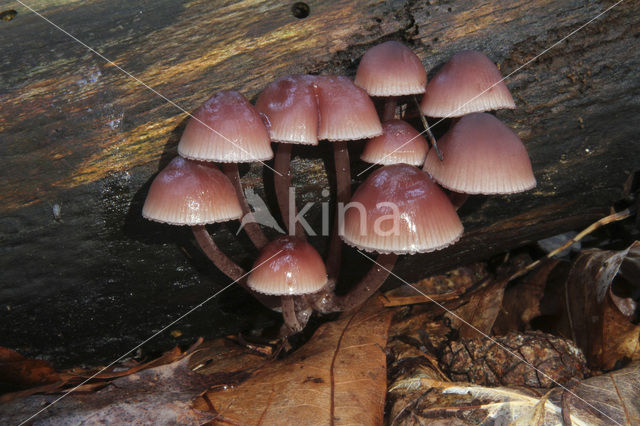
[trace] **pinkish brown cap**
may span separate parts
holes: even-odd
[[[439,184],[453,191],[472,194],[500,194],[521,192],[535,187],[536,183],[529,157],[523,144],[516,134],[493,115],[485,113],[474,113],[463,117],[437,142],[445,160],[441,161],[430,151],[423,167]]]
[[[515,109],[515,104],[500,72],[492,61],[483,53],[475,51],[463,51],[454,55],[443,67],[429,83],[420,105],[421,110],[425,115],[433,117],[458,117],[470,113],[501,109]]]
[[[392,164],[403,163],[420,166],[424,163],[429,147],[425,138],[415,129],[409,124],[402,120],[395,119],[382,123],[383,134],[368,141],[361,156],[362,160],[370,163],[386,165]]]
[[[344,141],[370,138],[382,134],[382,127],[373,103],[367,93],[353,84],[349,78],[341,76],[317,76],[315,85],[320,115],[318,139],[333,141]]]
[[[316,98],[313,88],[314,77],[306,75],[295,75],[281,78],[269,84],[261,93],[256,102],[256,109],[263,115],[272,141],[299,144],[318,145],[318,107]]]
[[[413,51],[400,42],[394,41],[388,41],[368,49],[363,56],[358,67],[354,83],[365,90],[370,96],[397,96],[424,93],[427,82],[427,73],[421,61]]]
[[[383,167],[373,172],[359,187],[345,208],[343,240],[348,244],[364,250],[386,253],[408,254],[433,251],[446,247],[459,239],[463,231],[463,227],[449,199],[427,174],[415,167],[405,164],[397,164]]]
[[[142,214],[146,219],[176,225],[200,225],[237,219],[242,216],[242,211],[234,189],[227,177],[212,164],[188,160],[181,157],[176,157],[153,180],[143,207]]]
[[[310,244],[303,240],[292,236],[283,236],[271,242],[263,248],[258,258],[254,264],[254,268],[248,278],[247,284],[254,291],[269,295],[297,295],[313,293],[322,289],[327,282],[327,275],[324,263],[320,255]]]
[[[193,115],[189,120],[178,145],[178,153],[186,158],[204,161],[227,162],[248,162],[269,160],[273,157],[268,132],[259,114],[251,104],[239,93],[235,91],[222,91],[215,94],[204,103]]]

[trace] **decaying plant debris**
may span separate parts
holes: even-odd
[[[236,424],[277,423],[315,424],[342,423],[375,424],[411,424],[442,421],[469,424],[497,421],[550,424],[571,420],[572,424],[610,423],[633,424],[640,420],[640,381],[637,308],[639,241],[620,251],[592,249],[580,253],[574,261],[556,275],[553,270],[563,263],[555,261],[509,285],[502,298],[496,297],[495,283],[524,262],[518,255],[491,272],[484,263],[460,268],[415,284],[428,296],[401,306],[399,301],[407,299],[406,288],[395,289],[370,300],[367,304],[319,327],[307,343],[291,353],[282,352],[276,360],[269,344],[248,343],[243,339],[221,339],[196,345],[185,353],[175,350],[154,361],[105,372],[57,404],[57,409],[42,414],[41,421],[92,419],[119,420],[125,411],[147,419],[151,410],[160,410],[166,418],[195,423],[209,421]],[[89,375],[91,371],[56,372],[40,361],[39,380],[31,374],[7,376],[6,371],[27,371],[14,368],[17,363],[32,364],[11,351],[3,351],[0,376],[19,387],[41,386],[5,396],[0,415],[18,421],[29,416]],[[583,309],[606,310],[587,340],[578,322],[568,320],[578,305]],[[574,288],[578,276],[583,287],[604,290],[588,292],[579,300],[549,304],[546,300]],[[471,312],[463,309],[471,300],[488,308],[493,315],[465,316],[467,324],[451,319]],[[505,312],[523,293],[528,295],[521,316]],[[551,316],[556,319],[550,332],[535,331],[536,320]],[[471,328],[487,331],[487,336],[462,337],[463,330]],[[455,299],[448,295],[453,284],[466,290]],[[609,334],[616,345],[597,337]]]

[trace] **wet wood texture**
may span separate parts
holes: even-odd
[[[292,73],[355,74],[358,60],[367,48],[388,38],[406,42],[419,56],[431,75],[449,56],[462,49],[481,49],[500,66],[519,108],[497,114],[518,133],[529,150],[539,187],[530,192],[510,197],[475,197],[461,211],[467,234],[456,246],[439,253],[402,259],[395,270],[408,279],[499,252],[567,230],[583,226],[608,213],[609,206],[622,195],[622,186],[629,175],[640,168],[640,147],[637,123],[640,111],[640,48],[640,4],[635,1],[480,1],[308,1],[309,17],[296,19],[289,3],[262,1],[191,1],[163,0],[155,2],[35,0],[26,4],[100,54],[102,58],[17,2],[4,2],[1,8],[18,12],[11,20],[0,20],[0,157],[0,237],[3,242],[3,282],[0,293],[7,306],[23,307],[8,318],[18,322],[45,305],[29,295],[47,294],[60,287],[75,294],[89,282],[96,300],[111,293],[122,307],[129,306],[119,293],[133,281],[161,292],[186,273],[175,272],[178,264],[198,284],[203,274],[219,279],[216,272],[191,260],[199,255],[186,234],[143,222],[139,213],[151,178],[174,154],[186,115],[218,89],[237,89],[252,98],[275,77]],[[328,151],[294,150],[294,179],[302,202],[321,199],[320,192],[328,185],[324,167]],[[263,189],[263,177],[271,177],[257,166],[242,169],[244,185],[267,197],[271,206],[276,206],[269,182]],[[250,263],[246,239],[234,238],[235,229],[223,228],[215,235],[231,255]],[[15,347],[25,343],[13,334],[0,330]],[[319,227],[319,207],[309,215]],[[582,26],[613,5],[610,10],[581,30]],[[354,160],[354,171],[364,169]]]

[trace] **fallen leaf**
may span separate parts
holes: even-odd
[[[339,320],[322,325],[304,346],[284,359],[276,361],[255,372],[244,382],[224,389],[219,386],[200,397],[193,403],[196,408],[214,410],[217,421],[235,424],[294,424],[298,425],[343,423],[369,425],[382,424],[386,389],[386,359],[384,350],[391,315],[390,311],[383,309],[377,298],[373,298],[363,306],[354,311],[344,313]]]
[[[58,395],[30,396],[14,400],[0,406],[0,416],[6,424],[19,424],[50,404],[52,405],[32,420],[33,424],[129,424],[133,421],[139,424],[189,424],[198,425],[212,419],[214,415],[192,408],[191,400],[210,386],[212,381],[206,377],[193,372],[188,368],[189,356],[172,363],[147,369],[114,380],[97,392],[87,393],[72,393],[56,402]]]
[[[584,352],[592,368],[610,369],[620,362],[640,359],[640,325],[637,318],[638,306],[638,294],[640,290],[640,275],[631,275],[637,273],[640,259],[640,242],[635,241],[628,249],[619,251],[586,250],[575,261],[569,274],[565,289],[566,293],[565,300],[566,305],[565,320],[574,340]],[[622,287],[614,289],[612,285],[621,270],[620,282]]]
[[[636,363],[627,368],[601,376],[589,378],[564,388],[557,387],[543,394],[527,388],[487,387],[461,382],[454,383],[427,378],[407,379],[393,384],[389,393],[405,395],[390,410],[388,423],[392,425],[436,424],[483,424],[548,425],[563,424],[582,425],[607,424],[640,424],[640,364]]]
[[[540,303],[544,296],[547,283],[550,274],[560,261],[556,259],[551,259],[542,264],[537,269],[517,280],[505,289],[502,305],[502,309],[499,314],[494,325],[493,330],[494,334],[498,335],[502,335],[514,330],[524,331],[529,329],[531,320],[541,315]]]
[[[508,280],[506,279],[491,279],[486,286],[470,295],[465,303],[458,307],[446,313],[445,317],[449,318],[453,327],[458,329],[460,337],[477,337],[481,335],[488,335],[491,331],[498,315],[500,311],[505,288]]]
[[[557,389],[556,392],[560,395],[565,419],[568,414],[581,419],[587,424],[610,424],[614,422],[618,424],[633,425],[640,424],[640,363],[636,362],[625,368],[581,381],[567,390]]]
[[[388,291],[381,296],[382,301],[385,307],[403,306],[412,304],[425,303],[433,301],[446,301],[456,299],[474,284],[481,281],[487,277],[486,265],[483,262],[466,267],[461,267],[453,270],[441,275],[437,275],[425,278],[409,286],[404,285]]]
[[[26,358],[20,354],[8,348],[0,347],[0,393],[10,392],[31,387],[49,384],[60,381],[60,377],[56,371],[45,360],[30,359]]]

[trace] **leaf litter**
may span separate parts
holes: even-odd
[[[416,283],[420,290],[439,303],[421,303],[426,297],[413,295],[405,288],[392,290],[331,322],[323,323],[305,345],[277,360],[228,339],[217,339],[184,353],[177,348],[151,362],[103,372],[36,418],[34,422],[155,422],[253,424],[518,424],[590,424],[607,423],[636,424],[640,422],[639,308],[640,243],[636,242],[625,250],[583,250],[573,263],[550,258],[540,268],[514,281],[505,280],[523,260],[512,258],[491,274],[484,263],[465,267]],[[27,360],[5,348],[0,351],[0,376],[18,391],[3,396],[0,415],[5,420],[17,423],[58,398],[60,394],[91,376],[91,371],[56,372],[42,360]],[[512,352],[541,371],[537,371],[513,357]]]

